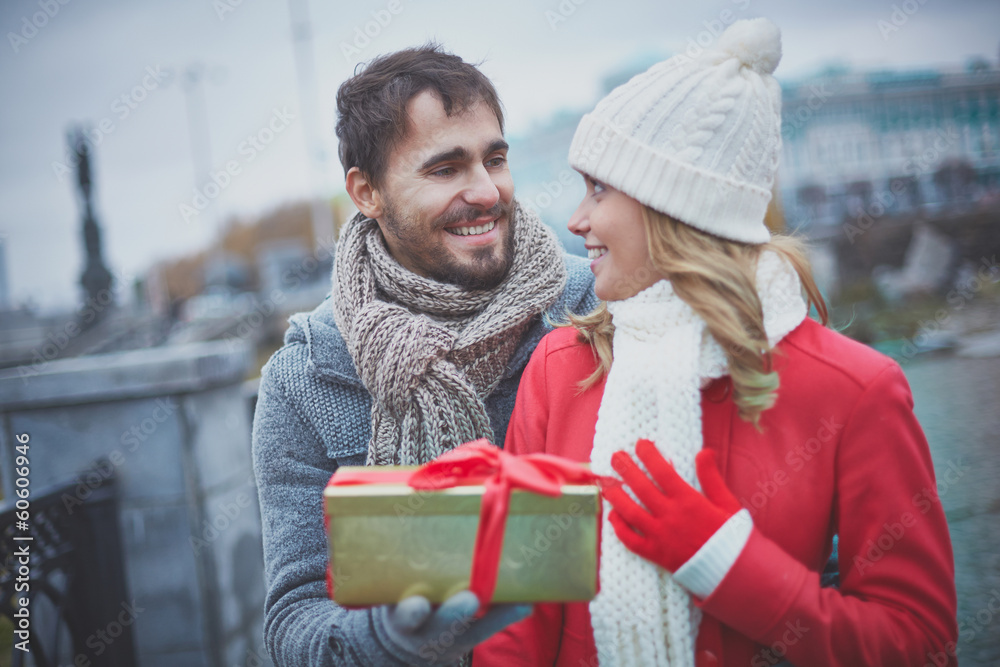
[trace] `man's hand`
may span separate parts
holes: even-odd
[[[435,665],[452,663],[473,649],[476,645],[512,623],[520,621],[530,615],[533,607],[529,604],[495,604],[479,619],[474,618],[479,606],[478,598],[469,591],[462,591],[452,596],[434,610],[426,598],[419,596],[408,597],[397,604],[377,607],[371,611],[379,635],[386,637],[394,644],[398,652],[413,656],[410,661],[415,664]]]
[[[713,451],[703,450],[696,455],[697,475],[705,494],[701,494],[680,477],[672,465],[663,458],[653,443],[647,440],[638,440],[635,451],[652,476],[652,481],[624,451],[615,452],[611,458],[612,465],[646,508],[636,503],[620,486],[603,490],[604,497],[613,507],[608,517],[618,537],[627,548],[673,573],[692,557],[741,506],[725,484],[718,469]]]

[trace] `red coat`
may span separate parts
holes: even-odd
[[[696,664],[761,667],[786,659],[798,667],[814,665],[873,666],[953,664],[957,631],[953,557],[947,524],[938,496],[927,441],[914,415],[912,397],[901,369],[894,361],[809,319],[778,344],[774,360],[781,382],[776,406],[761,415],[761,433],[737,416],[729,378],[716,380],[702,391],[704,447],[714,449],[727,484],[753,516],[754,526],[750,539],[731,570],[710,597],[698,602],[704,613],[696,645]],[[604,383],[578,395],[577,383],[593,371],[596,362],[589,347],[577,341],[574,329],[555,329],[540,342],[523,375],[505,446],[515,453],[548,452],[588,462]],[[475,667],[530,665],[589,667],[598,665],[587,603],[537,604],[533,615],[480,645],[474,652]],[[820,588],[819,575],[829,558],[833,535],[839,535],[840,589]]]

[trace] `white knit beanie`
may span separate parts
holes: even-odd
[[[721,35],[716,44],[696,59],[681,54],[660,63],[615,89],[580,121],[569,152],[570,166],[675,219],[714,235],[745,243],[763,243],[771,238],[764,219],[775,178],[781,146],[780,123],[780,87],[772,75],[781,57],[780,30],[766,18],[736,21]]]

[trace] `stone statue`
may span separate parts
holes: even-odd
[[[89,157],[89,150],[86,138],[84,134],[80,128],[75,128],[71,131],[69,139],[75,158],[74,162],[77,168],[77,175],[78,185],[83,196],[89,208],[91,188],[91,171]]]
[[[80,311],[84,314],[81,319],[84,326],[92,325],[104,317],[114,300],[112,289],[113,278],[103,261],[101,246],[100,230],[93,212],[92,197],[92,183],[90,159],[90,152],[85,134],[80,127],[75,127],[69,133],[70,147],[76,158],[77,183],[81,194],[83,207],[83,237],[86,254],[86,265],[80,281],[86,293],[85,302]]]

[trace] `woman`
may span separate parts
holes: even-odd
[[[543,339],[525,370],[505,446],[514,453],[547,452],[591,462],[594,472],[622,477],[625,486],[605,491],[599,594],[591,603],[537,605],[533,615],[475,649],[475,665],[773,665],[785,659],[796,665],[943,665],[953,661],[957,636],[953,561],[947,526],[939,503],[916,502],[936,486],[927,443],[914,415],[909,388],[898,364],[808,318],[809,299],[825,323],[826,309],[796,242],[771,237],[764,220],[780,152],[780,89],[771,74],[780,58],[780,35],[773,23],[759,19],[734,23],[708,54],[693,60],[681,56],[662,62],[612,92],[580,122],[569,159],[586,180],[587,194],[568,224],[592,254],[596,293],[606,304]],[[821,588],[819,576],[839,534],[840,589]]]

